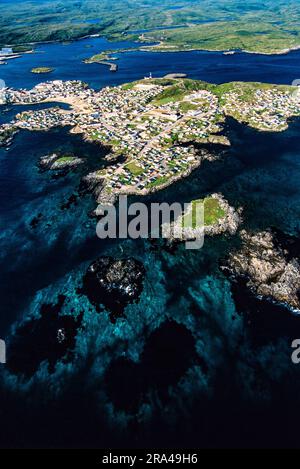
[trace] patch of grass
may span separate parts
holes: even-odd
[[[128,171],[134,176],[138,176],[142,174],[143,174],[144,170],[143,168],[134,162],[130,162],[125,166]]]
[[[96,54],[89,58],[84,60],[84,62],[88,64],[95,63],[103,61],[107,61],[109,60],[109,56],[108,56],[107,52],[101,52],[103,53]]]
[[[132,89],[136,86],[137,82],[131,82],[133,83],[129,83],[122,85],[122,90],[127,91],[131,90]]]
[[[187,101],[182,101],[184,102],[181,102],[179,107],[181,111],[185,113],[186,112],[194,110],[197,110],[199,106],[198,106],[195,104],[191,103]]]
[[[116,139],[112,139],[109,141],[109,145],[112,146],[119,146],[121,142],[120,140]]]
[[[205,199],[204,200],[204,224],[207,226],[215,224],[218,221],[223,218],[226,214],[224,210],[222,209],[218,200],[214,198],[210,197],[209,197]]]
[[[197,223],[197,215],[198,211],[197,210],[197,206],[204,204],[204,226],[210,226],[216,223],[226,215],[225,211],[222,209],[218,200],[212,197],[208,197],[206,198],[192,201],[192,228],[195,229],[199,227]],[[187,215],[182,218],[182,226],[187,228],[189,224],[189,218]]]
[[[166,183],[169,181],[170,177],[164,176],[162,176],[151,182],[145,187],[149,188],[147,189],[157,187]]]
[[[63,156],[59,158],[55,161],[55,163],[60,164],[70,163],[78,158],[71,156]]]
[[[198,80],[183,79],[178,81],[174,85],[166,87],[166,89],[162,91],[159,95],[154,98],[153,103],[157,105],[161,105],[166,104],[171,102],[175,102],[182,101],[185,96],[192,93],[194,91],[205,89],[209,89],[209,84],[205,82]]]

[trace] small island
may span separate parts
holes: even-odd
[[[229,205],[228,201],[224,198],[222,194],[216,193],[207,196],[203,199],[195,200],[191,201],[187,210],[170,225],[162,225],[162,232],[166,235],[165,237],[169,239],[169,243],[184,241],[192,241],[205,235],[210,236],[214,236],[226,233],[234,236],[242,222],[242,208],[235,209]],[[197,220],[197,206],[199,209],[202,204],[203,210],[203,217],[200,216],[198,211],[199,220]]]
[[[84,160],[75,156],[71,154],[66,154],[62,155],[55,153],[54,154],[41,157],[40,160],[39,165],[41,169],[46,170],[72,169],[73,169],[84,163]]]
[[[31,73],[38,74],[45,74],[53,72],[56,69],[49,67],[36,67],[38,68],[33,68],[31,71]]]

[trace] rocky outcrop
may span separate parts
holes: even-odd
[[[64,156],[54,153],[55,154],[48,155],[40,158],[39,164],[41,169],[46,170],[56,170],[73,169],[79,166],[84,163],[83,159],[70,155]]]
[[[205,235],[212,236],[219,235],[224,233],[228,233],[233,236],[237,231],[243,220],[242,215],[243,209],[240,207],[236,209],[229,205],[228,201],[224,198],[222,194],[218,193],[210,195],[210,197],[217,199],[221,208],[225,213],[224,217],[219,219],[214,223],[210,225],[205,225]]]
[[[114,205],[117,199],[117,194],[110,190],[106,187],[105,180],[101,172],[97,171],[96,172],[90,173],[81,180],[80,191],[85,192],[92,193],[97,201],[98,205]]]
[[[17,132],[16,128],[10,125],[6,124],[0,126],[0,147],[9,147],[12,143],[14,137]]]
[[[139,298],[143,288],[143,283],[145,276],[145,270],[142,263],[132,258],[124,259],[114,259],[110,257],[101,257],[90,265],[83,279],[83,284],[82,289],[79,289],[79,293],[86,295],[91,303],[98,309],[100,305],[104,305],[111,313],[111,319],[113,320],[122,315],[126,306],[131,303],[136,302]]]
[[[242,221],[242,208],[235,209],[229,205],[228,201],[225,200],[222,194],[216,193],[209,196],[209,198],[218,201],[218,204],[224,215],[214,221],[213,223],[209,224],[205,223],[205,203],[204,206],[204,215],[203,226],[195,227],[183,227],[183,219],[189,215],[193,208],[193,204],[191,202],[189,209],[184,213],[184,217],[180,217],[170,225],[163,225],[162,229],[163,231],[164,237],[168,237],[169,241],[191,241],[203,236],[203,230],[205,235],[210,236],[214,236],[226,233],[233,235],[236,233]]]
[[[222,270],[230,275],[232,279],[241,277],[246,278],[248,288],[259,297],[268,299],[275,302],[283,304],[296,312],[300,312],[300,257],[299,240],[274,230],[268,230],[257,233],[249,233],[245,231],[241,232],[242,245],[241,249],[231,253],[222,268]]]

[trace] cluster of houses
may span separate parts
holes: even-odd
[[[219,109],[218,99],[211,93],[202,90],[185,97],[184,101],[193,105],[181,108],[180,102],[172,101],[163,105],[155,106],[151,102],[144,107],[143,111],[133,116],[127,116],[124,122],[120,123],[109,136],[115,140],[126,153],[130,162],[120,163],[109,168],[103,176],[106,180],[107,187],[112,190],[123,191],[130,190],[136,192],[144,191],[152,187],[166,184],[168,180],[175,178],[181,174],[188,172],[190,168],[199,164],[199,157],[196,153],[193,145],[183,147],[177,144],[186,140],[191,142],[192,136],[197,134],[204,137],[208,136],[210,132],[220,130],[215,122]],[[108,136],[101,134],[102,138]]]
[[[142,192],[152,187],[163,185],[167,181],[187,172],[200,161],[191,142],[200,139],[206,139],[220,130],[220,124],[224,119],[224,114],[232,115],[237,112],[241,119],[256,127],[277,129],[286,124],[288,117],[299,113],[299,99],[287,92],[277,89],[260,89],[255,91],[251,106],[237,91],[225,93],[224,104],[220,105],[218,97],[208,90],[195,91],[184,96],[162,102],[155,100],[164,88],[159,84],[147,80],[143,82],[113,88],[107,87],[98,92],[91,89],[84,83],[79,81],[53,81],[38,85],[32,90],[5,90],[10,102],[17,104],[47,102],[60,102],[69,104],[69,109],[62,109],[58,107],[22,112],[13,124],[19,128],[37,130],[46,130],[51,127],[70,126],[83,133],[86,139],[110,146],[112,153],[126,155],[126,162],[115,164],[100,172],[108,189],[118,192],[124,191]],[[184,146],[179,144],[188,143]]]
[[[16,126],[21,129],[34,130],[48,130],[51,128],[62,126],[71,126],[76,125],[76,114],[71,112],[67,113],[63,112],[59,107],[54,107],[48,109],[33,111],[26,111],[16,116],[17,121],[15,123]]]
[[[240,120],[246,122],[251,126],[261,130],[267,130],[274,131],[285,130],[288,126],[288,119],[293,116],[300,114],[300,99],[299,94],[281,90],[277,88],[271,88],[269,89],[259,89],[254,92],[251,103],[247,100],[241,99],[241,95],[235,92],[226,93],[226,103],[223,108],[228,115],[233,115],[238,114]]]
[[[68,100],[70,97],[82,99],[86,100],[92,97],[94,92],[84,82],[78,81],[68,81],[54,80],[54,81],[42,83],[35,86],[32,90],[20,89],[16,90],[12,89],[5,89],[7,104],[34,104],[46,101],[54,101],[59,98],[61,100]]]
[[[144,153],[142,158],[137,158],[126,164],[111,166],[107,171],[107,188],[119,190],[122,189],[130,189],[130,192],[138,192],[146,190],[156,185],[164,184],[172,178],[177,176],[182,173],[186,172],[192,165],[196,165],[199,161],[192,146],[186,147],[175,146],[170,148],[166,148],[162,151],[159,147],[151,147]]]
[[[4,47],[0,49],[0,58],[9,56],[9,55],[13,54],[13,49],[9,47]]]
[[[13,49],[8,47],[2,47],[4,48],[0,49],[0,65],[5,65],[7,62],[4,60],[13,59],[11,58],[15,58],[19,55],[13,53]]]
[[[85,138],[111,146],[112,152],[124,154],[127,158],[126,162],[113,165],[101,172],[108,188],[116,191],[129,190],[139,192],[165,183],[170,179],[187,172],[193,166],[199,164],[199,159],[192,145],[183,147],[178,145],[181,141],[188,140],[188,136],[197,134],[204,137],[217,128],[214,123],[218,108],[218,100],[213,94],[203,90],[193,93],[182,100],[188,105],[181,106],[179,101],[174,100],[164,104],[155,104],[154,100],[164,88],[149,81],[140,83],[127,87],[107,87],[98,92],[87,87],[84,83],[77,81],[61,81],[57,80],[37,85],[33,90],[8,90],[9,101],[16,104],[48,102],[64,102],[70,104],[70,109],[61,109],[57,107],[26,111],[18,115],[14,124],[19,128],[31,130],[46,130],[52,127],[69,126],[78,129],[84,134]]]

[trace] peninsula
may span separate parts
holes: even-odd
[[[110,164],[86,175],[84,181],[88,188],[94,192],[98,202],[114,202],[119,194],[145,195],[159,190],[188,175],[205,160],[214,161],[217,157],[212,148],[217,145],[224,149],[231,144],[228,139],[222,132],[225,119],[229,116],[258,130],[277,132],[285,130],[291,117],[300,115],[300,97],[297,87],[236,82],[219,85],[215,85],[200,81],[185,79],[146,79],[117,87],[107,87],[98,92],[88,87],[85,83],[77,81],[62,82],[57,80],[40,84],[30,91],[6,89],[2,94],[2,102],[14,104],[30,104],[46,102],[67,103],[71,109],[51,108],[25,111],[17,115],[15,120],[8,125],[0,127],[0,133],[19,129],[45,131],[51,128],[61,126],[70,126],[72,133],[81,133],[85,140],[98,143],[108,148],[110,152],[106,158]]]

